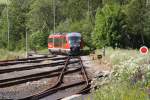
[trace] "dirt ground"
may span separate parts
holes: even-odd
[[[92,57],[88,56],[83,56],[82,58],[84,66],[87,68],[88,72],[89,72],[95,75],[101,71],[111,71],[111,67],[112,65],[103,58],[99,59],[100,60],[94,59],[93,61]]]

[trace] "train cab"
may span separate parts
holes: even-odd
[[[82,43],[83,45],[81,34],[76,32],[71,32],[71,33],[55,34],[49,35],[48,40],[48,48],[50,53],[55,54],[68,54],[72,49],[73,51],[73,47],[75,47],[82,48],[83,47]]]

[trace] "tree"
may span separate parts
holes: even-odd
[[[30,31],[33,32],[39,31],[42,32],[46,32],[51,29],[52,29],[53,25],[53,13],[52,4],[53,4],[52,0],[36,0],[34,1],[33,1],[30,7],[30,11],[28,13],[29,20],[28,23],[28,27],[30,27]]]
[[[40,32],[35,32],[31,34],[30,37],[30,48],[33,49],[33,48],[40,49],[43,47],[46,47],[47,45],[47,39],[48,33],[46,34],[47,33],[44,34]]]
[[[9,6],[9,13],[10,29],[10,49],[20,49],[24,47],[25,43],[24,38],[25,40],[26,26],[26,21],[27,17],[26,13],[27,13],[29,9],[28,8],[27,1],[30,1],[28,0],[11,0]]]
[[[7,20],[6,9],[6,5],[5,4],[1,4],[0,7],[0,47],[2,48],[6,48],[7,44],[6,46],[7,40]]]
[[[150,41],[149,43],[150,39],[150,3],[149,5],[147,1],[146,8],[145,18],[144,27],[144,37],[145,41],[144,39],[145,45],[147,45],[149,48],[150,46]]]
[[[121,43],[121,37],[124,30],[125,32],[125,29],[124,29],[126,25],[125,24],[124,20],[123,13],[121,10],[121,6],[114,3],[113,5],[107,4],[101,9],[98,9],[97,11],[95,23],[96,24],[94,29],[93,36],[93,41],[94,45],[98,48],[100,48],[104,46],[113,46],[113,47],[117,46],[121,46],[120,41]]]
[[[135,48],[140,47],[140,46],[145,44],[145,37],[144,39],[145,35],[144,29],[145,25],[144,24],[146,20],[145,13],[146,15],[146,0],[133,0],[127,5],[126,10],[127,20],[128,34],[130,35],[132,43],[132,47]]]

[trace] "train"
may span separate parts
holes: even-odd
[[[75,53],[75,54],[79,53],[82,48],[83,50],[83,39],[81,33],[77,32],[72,32],[68,33],[61,33],[63,34],[58,33],[52,34],[48,36],[48,47],[49,53],[54,54],[66,54],[73,53],[71,54]]]

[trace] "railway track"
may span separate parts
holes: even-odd
[[[70,95],[74,95],[74,94],[84,94],[84,93],[88,93],[90,89],[90,86],[88,86],[86,85],[86,81],[79,81],[80,82],[70,83],[70,84],[66,84],[62,86],[59,86],[59,87],[54,88],[53,87],[48,89],[38,94],[36,94],[28,97],[22,98],[18,100],[61,100],[63,98]],[[76,88],[77,86],[80,86],[83,85],[83,88],[78,90],[78,91],[75,91],[75,92],[72,91],[72,93],[67,92],[67,94],[65,93],[65,95],[63,95],[61,94],[61,96],[58,95],[58,94],[60,94],[59,91],[61,91],[62,94],[62,90],[63,92],[66,92],[66,89],[70,89],[74,87]],[[54,95],[58,95],[58,97],[54,96]],[[63,91],[64,89],[65,91]],[[57,92],[59,93],[57,94]],[[89,80],[90,83],[90,80]],[[69,94],[67,95],[67,94]]]
[[[9,60],[1,60],[0,62],[5,62],[16,61],[20,61],[33,60],[44,58],[50,57],[47,55],[42,55],[44,56],[37,57],[33,57],[25,58],[21,58]],[[49,56],[52,58],[53,57],[57,57],[55,56]]]
[[[51,95],[55,93],[57,94],[58,91],[60,91],[74,87],[82,85],[84,85],[84,87],[73,93],[72,94],[80,93],[84,93],[89,91],[90,89],[90,79],[89,79],[86,71],[82,63],[82,62],[81,58],[79,58],[81,66],[78,71],[81,71],[83,80],[71,83],[69,82],[66,84],[61,85],[63,84],[61,83],[65,83],[63,81],[67,68],[66,70],[69,60],[71,59],[70,57],[66,60],[65,67],[63,67],[63,68],[60,74],[59,74],[57,82],[53,86],[46,90],[42,92],[32,95],[31,96],[20,99],[21,100],[38,100],[42,98],[42,99],[48,97],[46,96],[50,96],[49,99],[50,100],[51,97],[52,99]],[[60,97],[56,99],[55,97],[56,100],[63,98],[63,96],[60,96]]]
[[[67,58],[65,57],[58,57],[50,56],[52,57],[44,56],[43,57],[39,57],[27,58],[20,59],[14,60],[10,60],[0,61],[0,67],[5,66],[18,64],[31,63],[37,63],[47,60],[52,60],[53,61],[58,60],[62,60]]]
[[[48,64],[43,64],[33,65],[20,67],[8,68],[6,68],[0,69],[0,74],[12,72],[17,71],[29,70],[34,69],[48,67],[54,67],[60,65],[64,65],[65,61],[66,60],[62,61],[59,61]],[[79,61],[71,61],[70,64],[76,63]]]
[[[0,63],[0,67],[5,67],[1,69],[0,70],[0,74],[8,73],[16,71],[22,71],[34,69],[48,67],[54,67],[65,64],[65,67],[60,67],[56,69],[32,74],[24,76],[16,77],[12,78],[2,79],[0,81],[0,88],[6,88],[12,86],[16,86],[19,84],[25,83],[28,82],[37,81],[46,78],[58,78],[57,82],[47,89],[39,93],[34,94],[27,97],[22,98],[19,100],[37,100],[41,99],[48,98],[48,100],[55,100],[60,99],[68,95],[68,96],[72,94],[80,93],[84,93],[89,91],[90,89],[90,84],[88,83],[92,80],[89,79],[84,67],[81,61],[81,57],[80,60],[78,60],[70,61],[69,63],[70,58],[66,60],[65,61],[66,57],[38,57],[38,58],[20,59],[16,61],[17,60],[1,61]],[[82,80],[73,82],[70,82],[64,83],[63,80],[65,76],[70,75],[74,73],[77,73],[80,72],[82,77]],[[17,67],[11,68],[7,68],[8,65],[22,64],[25,63],[31,63],[44,61],[44,59],[52,60],[53,62],[49,64],[42,64],[26,66]],[[73,64],[77,63],[78,61],[81,65],[81,67],[66,68],[68,64]],[[72,91],[71,94],[70,94],[71,88],[81,87],[76,91]],[[67,92],[65,91],[68,90],[68,93],[66,94],[65,95],[63,91]],[[60,60],[62,61],[57,61]],[[52,98],[54,99],[49,99]]]
[[[60,68],[50,71],[39,73],[25,76],[13,78],[6,79],[0,80],[0,88],[8,87],[11,86],[20,84],[25,83],[31,81],[35,81],[45,78],[50,78],[58,76],[60,73],[60,71],[64,68]],[[74,73],[80,70],[80,68],[75,68],[77,69],[73,69],[65,72],[65,74]]]

